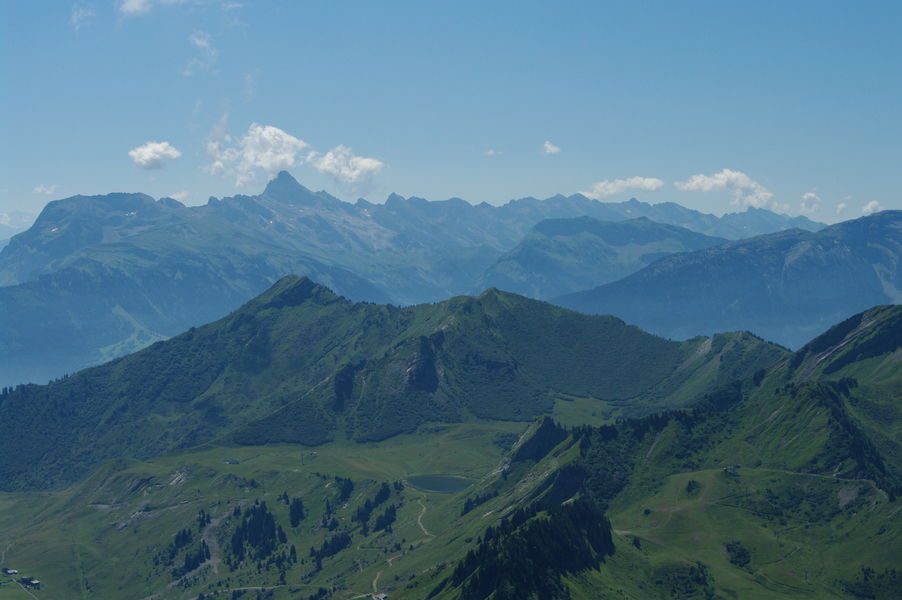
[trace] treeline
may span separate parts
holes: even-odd
[[[586,499],[578,499],[549,511],[547,515],[539,512],[538,504],[519,510],[495,527],[489,527],[476,549],[472,550],[459,562],[451,576],[436,588],[431,595],[436,595],[447,585],[460,588],[462,600],[483,600],[490,596],[495,600],[516,600],[533,597],[550,598],[567,598],[569,594],[561,576],[599,567],[606,556],[615,553],[610,523],[596,503]]]
[[[206,542],[202,540],[200,545],[195,551],[186,553],[182,567],[173,571],[173,577],[176,578],[183,576],[193,571],[205,562],[210,559],[211,554],[208,546]]]
[[[346,532],[340,532],[323,541],[319,548],[311,547],[309,556],[315,560],[316,571],[321,570],[323,559],[337,554],[351,545],[351,536]]]
[[[461,512],[461,517],[472,511],[473,509],[498,496],[498,492],[495,490],[489,490],[466,499]]]
[[[382,483],[378,491],[372,499],[368,499],[355,511],[354,519],[364,525],[367,523],[372,513],[376,508],[389,499],[391,493],[391,489],[387,483]]]
[[[249,508],[241,515],[240,509],[236,507],[233,516],[242,516],[241,521],[235,529],[230,540],[230,548],[233,565],[236,565],[247,557],[256,560],[266,559],[274,553],[278,545],[287,543],[287,537],[282,527],[276,523],[274,515],[270,512],[264,500]]]

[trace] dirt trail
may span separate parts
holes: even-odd
[[[417,523],[419,527],[425,536],[430,537],[436,537],[431,533],[429,532],[423,524],[422,520],[427,511],[426,505],[422,502],[421,498],[416,501],[421,505],[422,509],[420,513],[417,518]]]

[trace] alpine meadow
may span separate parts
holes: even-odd
[[[895,2],[683,3],[408,1],[322,3],[245,0],[0,0],[0,469],[0,600],[591,600],[902,599],[902,35],[902,6]]]

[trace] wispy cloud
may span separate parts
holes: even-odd
[[[203,31],[195,30],[188,37],[188,41],[197,50],[197,55],[189,60],[182,72],[184,76],[189,77],[200,70],[207,71],[213,71],[218,54],[211,35]]]
[[[767,207],[773,195],[770,191],[743,172],[723,168],[720,172],[708,175],[702,174],[695,175],[684,181],[675,182],[676,188],[682,191],[698,192],[731,191],[734,197],[733,203],[739,206],[761,208]]]
[[[179,191],[171,194],[168,196],[176,200],[182,201],[189,197],[189,192],[185,191]]]
[[[56,193],[57,188],[57,184],[46,185],[42,183],[35,186],[32,191],[36,194],[47,195],[52,195]]]
[[[132,149],[128,153],[136,167],[144,169],[159,169],[163,167],[166,161],[176,159],[181,156],[181,152],[168,142],[149,141],[144,144]]]
[[[839,215],[849,206],[846,202],[839,202],[836,206],[836,214]]]
[[[484,153],[485,156],[490,157],[498,156],[503,154],[503,152],[499,150],[492,148],[488,148]]]
[[[350,147],[339,145],[324,153],[317,152],[305,141],[275,126],[253,123],[245,135],[236,139],[225,131],[224,119],[217,126],[217,131],[207,145],[207,151],[211,161],[207,168],[211,174],[223,173],[234,177],[236,187],[241,187],[254,180],[261,170],[271,177],[279,171],[301,164],[309,165],[318,172],[332,176],[338,182],[351,185],[364,183],[383,169],[384,163],[378,159],[355,155]]]
[[[635,176],[623,179],[604,180],[593,183],[591,190],[580,192],[584,195],[592,198],[599,199],[605,198],[619,194],[628,190],[655,191],[661,189],[664,185],[663,180],[656,178]]]
[[[799,212],[804,215],[810,215],[817,211],[821,205],[821,200],[817,194],[813,192],[807,192],[802,195],[801,201],[799,207]]]
[[[95,10],[92,6],[75,4],[72,8],[70,14],[70,26],[77,32],[95,18],[96,14]]]
[[[561,148],[550,141],[546,140],[543,144],[543,152],[546,154],[555,155],[561,152]]]
[[[874,213],[879,212],[882,208],[880,202],[873,200],[866,203],[862,209],[862,213],[865,215],[870,215]]]
[[[120,14],[126,17],[135,17],[148,14],[155,6],[160,5],[201,4],[203,0],[118,0],[117,7]]]
[[[152,7],[152,3],[151,0],[121,0],[118,5],[119,12],[123,15],[128,17],[144,15],[150,11]]]

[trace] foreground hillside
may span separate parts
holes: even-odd
[[[413,430],[429,421],[455,422],[479,420],[527,421],[544,414],[576,415],[591,412],[596,420],[619,415],[634,415],[689,404],[714,387],[769,366],[786,354],[782,349],[746,334],[729,334],[677,343],[652,336],[611,317],[590,317],[493,289],[478,297],[460,297],[436,304],[406,308],[351,302],[305,278],[289,277],[223,320],[154,345],[138,353],[43,386],[21,386],[0,396],[0,457],[19,456],[17,461],[0,460],[0,486],[7,488],[45,486],[73,480],[99,461],[121,455],[143,457],[214,441],[254,444],[289,442],[314,446],[334,440],[376,441]]]
[[[897,451],[876,439],[882,427],[898,427],[902,308],[881,306],[836,326],[795,354],[709,393],[692,408],[594,426],[563,428],[544,418],[532,424],[493,421],[422,425],[415,431],[376,442],[334,441],[315,448],[292,444],[206,445],[141,461],[123,458],[110,461],[63,491],[0,493],[0,544],[6,564],[42,581],[38,598],[198,598],[349,599],[384,593],[401,599],[628,598],[896,598],[902,579],[897,557],[902,553],[902,523],[895,496],[902,489]],[[3,597],[27,598],[22,591],[0,581]],[[859,415],[879,413],[888,418],[873,424]]]
[[[169,197],[157,200],[143,194],[114,193],[103,196],[77,196],[49,203],[32,227],[14,238],[0,255],[0,385],[45,381],[131,352],[195,326],[221,318],[289,273],[304,274],[355,300],[409,304],[435,301],[474,291],[485,272],[542,220],[587,217],[617,222],[642,216],[692,231],[732,239],[797,227],[815,230],[822,226],[801,217],[793,219],[761,209],[718,217],[668,203],[652,205],[633,200],[623,203],[598,202],[580,195],[519,199],[498,207],[455,199],[437,202],[391,195],[384,204],[344,202],[324,192],[312,192],[283,171],[259,195],[212,198],[205,206],[187,207]],[[663,244],[651,250],[658,253],[683,249],[681,244]],[[585,288],[603,281],[590,280]]]
[[[613,314],[656,334],[679,339],[721,330],[748,330],[767,339],[797,348],[831,325],[875,305],[902,302],[902,211],[886,211],[831,226],[817,232],[789,231],[726,244],[705,250],[666,257],[623,279],[586,291],[557,298],[555,302],[573,309],[596,314]]]

